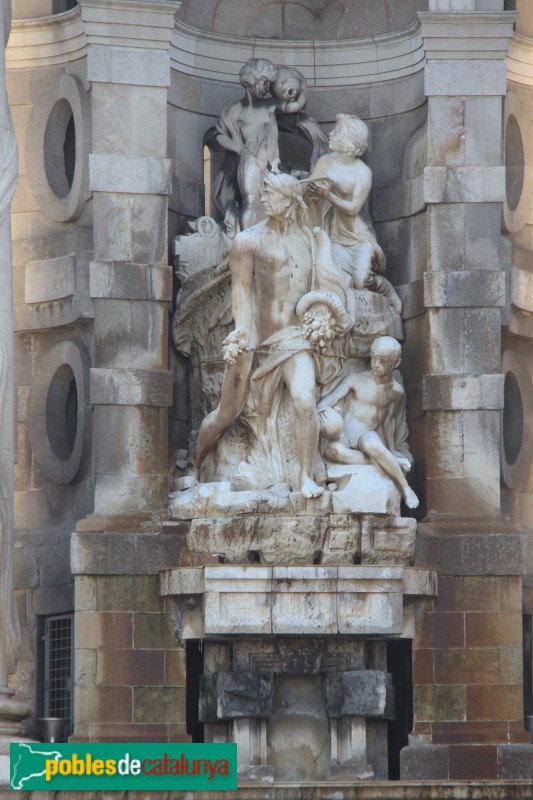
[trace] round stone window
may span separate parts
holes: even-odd
[[[518,458],[522,444],[524,421],[524,412],[521,393],[519,385],[515,375],[511,372],[507,372],[505,377],[504,390],[503,429],[503,442],[505,458],[509,466],[514,465]]]
[[[66,460],[73,454],[76,437],[77,428],[78,394],[76,380],[72,369],[68,364],[64,364],[55,373],[50,384],[46,404],[46,425],[48,437],[52,450],[59,459]]]
[[[67,484],[81,479],[85,471],[89,456],[92,436],[89,396],[89,358],[84,346],[79,342],[62,342],[44,350],[39,360],[39,370],[33,377],[30,395],[28,419],[29,442],[34,456],[44,474],[54,483]]]
[[[519,125],[514,114],[510,114],[507,120],[505,143],[506,187],[506,193],[507,203],[512,212],[516,209],[520,201],[524,184],[525,160],[523,141]]]
[[[72,189],[76,158],[76,139],[74,115],[71,107],[67,100],[62,99],[55,104],[50,115],[46,126],[44,140],[44,160],[46,175],[50,186],[58,198],[64,199]]]
[[[57,221],[64,222],[78,219],[84,211],[86,203],[90,195],[89,188],[88,163],[90,148],[91,123],[90,118],[90,104],[87,93],[78,77],[62,75],[45,83],[30,116],[26,141],[27,172],[33,194],[44,214]]]

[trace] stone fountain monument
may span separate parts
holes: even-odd
[[[404,389],[400,371],[402,331],[400,298],[385,276],[386,261],[365,208],[372,185],[372,172],[362,159],[368,143],[368,127],[358,117],[340,112],[328,140],[314,119],[306,115],[307,86],[299,70],[251,58],[239,72],[245,96],[222,111],[213,135],[223,163],[212,184],[217,219],[205,216],[191,224],[194,232],[177,240],[179,289],[173,329],[176,348],[190,358],[192,425],[188,454],[181,453],[170,500],[170,516],[187,524],[187,565],[161,573],[162,594],[171,598],[180,638],[203,641],[204,665],[200,683],[199,719],[204,723],[205,741],[237,741],[240,778],[266,781],[387,779],[387,723],[395,714],[394,681],[387,664],[387,641],[413,638],[416,602],[437,592],[434,573],[412,567],[417,521],[400,513],[418,507],[418,499],[406,480],[413,463],[408,444]],[[291,170],[280,162],[278,136],[288,128],[313,147],[306,169]]]

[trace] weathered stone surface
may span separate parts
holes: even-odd
[[[366,515],[361,518],[361,564],[407,564],[411,562],[414,554],[417,524],[415,519],[409,518],[395,517],[386,521],[376,516]]]
[[[434,536],[419,532],[417,538],[415,556],[417,566],[435,569],[446,575],[524,575],[525,565],[525,537],[520,534],[507,534],[465,535],[458,534],[451,537]]]
[[[304,564],[312,563],[315,555],[322,549],[327,529],[328,518],[298,516],[292,517],[277,516],[275,517],[249,516],[212,519],[193,519],[187,539],[187,547],[193,551],[222,554],[229,562],[237,563],[249,561],[250,554],[258,554],[261,563],[285,563]]]
[[[467,270],[439,272],[426,272],[424,276],[424,300],[427,307],[499,307],[505,305],[505,273],[501,271],[479,269],[481,270]]]
[[[498,777],[503,780],[519,779],[531,781],[533,778],[533,745],[525,744],[517,745],[501,745],[497,748],[498,766]]]
[[[488,409],[495,410],[503,408],[504,375],[460,375],[425,375],[423,379],[423,404],[425,410],[437,411],[441,410],[480,409]]]
[[[76,289],[76,258],[73,253],[62,257],[36,262],[29,262],[25,268],[25,300],[26,304],[39,303],[47,303],[60,299],[74,296]]]
[[[103,405],[145,405],[167,407],[172,405],[173,377],[171,371],[159,370],[147,370],[125,369],[115,367],[111,369],[92,368],[90,372],[91,378],[91,400],[94,404]]]
[[[391,675],[377,670],[363,670],[337,673],[327,673],[326,678],[326,694],[328,713],[331,717],[356,716],[389,719],[394,717],[394,690]]]
[[[172,298],[172,273],[170,268],[165,266],[119,262],[105,262],[91,261],[90,266],[90,293],[92,298],[104,298],[163,301],[169,302]]]
[[[506,72],[504,62],[479,60],[458,61],[444,60],[438,60],[427,63],[425,71],[425,91],[427,95],[438,96],[477,96],[504,95],[506,90]]]
[[[179,563],[179,557],[184,544],[182,536],[141,534],[124,534],[79,532],[72,535],[71,550],[71,568],[73,574],[124,575],[133,574],[144,575],[155,574],[173,564]]]
[[[228,672],[216,673],[216,703],[217,719],[232,719],[240,717],[269,718],[272,714],[272,704],[274,692],[274,677],[272,673],[245,672]]]
[[[167,195],[171,193],[171,173],[172,165],[169,159],[141,156],[102,155],[92,154],[89,157],[89,186],[92,191],[99,192],[138,194]]]
[[[402,749],[400,754],[401,774],[401,779],[409,781],[434,780],[448,780],[449,772],[449,747],[445,745],[411,745]]]
[[[168,53],[154,50],[138,50],[134,48],[114,47],[99,45],[93,45],[88,52],[87,65],[88,79],[95,82],[147,86],[170,86],[170,63]]]

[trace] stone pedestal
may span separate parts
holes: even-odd
[[[242,779],[256,781],[363,780],[387,777],[387,720],[394,717],[394,687],[387,670],[386,639],[414,636],[415,600],[436,594],[435,575],[429,571],[396,566],[300,566],[217,565],[173,569],[160,572],[160,595],[170,598],[178,638],[204,642],[204,673],[201,678],[199,719],[204,722],[205,741],[236,741],[239,745],[239,770]]]

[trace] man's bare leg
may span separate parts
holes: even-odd
[[[245,353],[238,357],[236,364],[226,365],[221,390],[221,398],[218,407],[205,417],[200,427],[196,443],[194,463],[197,478],[206,456],[215,445],[229,426],[240,413],[248,396],[250,376],[253,358],[253,353]]]
[[[313,360],[310,352],[295,353],[284,365],[284,379],[291,396],[295,410],[295,430],[296,448],[300,469],[300,489],[303,495],[308,498],[317,498],[323,493],[323,488],[319,487],[312,479],[312,470],[317,449],[319,436],[319,421],[315,398],[315,370]]]
[[[419,501],[416,495],[409,486],[406,480],[402,470],[396,459],[385,446],[382,442],[377,433],[371,431],[363,435],[359,441],[358,446],[361,451],[365,453],[387,472],[400,489],[406,505],[410,508],[415,508],[419,506]]]
[[[345,465],[358,464],[364,463],[364,456],[361,451],[354,449],[339,441],[329,441],[323,451],[323,455],[332,462]]]

